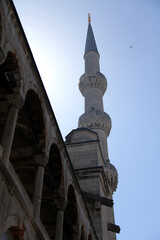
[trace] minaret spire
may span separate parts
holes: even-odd
[[[108,114],[104,112],[103,105],[103,96],[107,88],[107,80],[104,75],[100,72],[99,59],[100,55],[99,55],[95,40],[93,31],[92,29],[90,15],[88,15],[88,28],[86,41],[84,58],[85,62],[85,73],[81,76],[79,84],[79,88],[81,92],[85,99],[85,112],[79,119],[79,127],[86,127],[98,133],[100,143],[103,155],[105,162],[108,162],[107,138],[109,135],[111,128],[111,120]]]
[[[85,54],[90,51],[94,51],[98,53],[98,49],[97,48],[96,43],[93,32],[91,24],[91,18],[89,13],[88,16],[88,28],[86,41],[85,50]]]
[[[99,61],[100,55],[99,55],[91,25],[90,14],[88,17],[88,27],[84,57],[85,65],[85,73],[80,77],[79,84],[79,88],[85,100],[85,105],[84,114],[81,115],[79,119],[78,128],[69,133],[66,138],[66,144],[74,169],[83,193],[85,193],[91,198],[86,200],[99,240],[116,240],[116,234],[119,230],[119,227],[115,225],[113,207],[109,208],[110,207],[101,206],[102,202],[98,202],[98,206],[95,202],[90,201],[93,197],[107,199],[107,198],[112,199],[113,193],[116,189],[118,181],[118,176],[116,168],[110,163],[108,152],[107,141],[111,128],[111,120],[108,114],[104,112],[103,101],[103,96],[107,88],[107,80],[103,74],[100,71]]]

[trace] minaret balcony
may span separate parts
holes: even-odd
[[[107,179],[112,192],[113,194],[114,190],[115,192],[118,184],[118,174],[117,170],[114,165],[111,164],[109,160],[108,162],[105,162],[105,166],[104,169],[106,176]]]
[[[99,72],[95,71],[95,72],[91,74],[87,73],[83,74],[80,79],[79,84],[79,88],[83,96],[85,96],[86,89],[87,90],[91,88],[97,88],[101,90],[102,96],[103,96],[107,88],[107,80],[103,74]]]
[[[106,137],[108,137],[111,129],[111,120],[110,116],[106,113],[105,112],[101,112],[100,114],[99,110],[97,114],[97,111],[89,111],[91,112],[87,112],[80,116],[79,121],[79,127],[85,127],[91,129],[99,129],[103,130],[106,134]]]

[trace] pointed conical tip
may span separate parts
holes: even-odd
[[[98,53],[99,55],[98,50],[96,44],[96,43],[93,32],[91,24],[91,18],[89,13],[88,15],[88,23],[89,21],[88,28],[86,41],[85,50],[85,54],[90,51],[94,51]]]

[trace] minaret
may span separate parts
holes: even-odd
[[[116,168],[111,164],[108,155],[107,141],[111,128],[111,120],[108,114],[104,112],[103,103],[103,96],[107,88],[107,81],[104,75],[100,71],[100,67],[99,60],[100,56],[97,48],[96,43],[92,29],[90,16],[89,14],[87,36],[84,55],[85,65],[85,73],[80,77],[79,88],[85,100],[85,111],[83,115],[81,115],[79,119],[78,128],[71,131],[66,137],[66,146],[75,171],[77,177],[82,191],[83,196],[86,201],[90,214],[96,230],[99,240],[116,240],[116,233],[120,232],[119,226],[115,225],[113,203],[112,197],[114,191],[116,191],[118,180],[118,176]]]
[[[108,152],[107,142],[107,138],[109,135],[111,128],[111,120],[108,114],[104,112],[103,103],[103,96],[107,88],[107,80],[104,75],[100,71],[99,58],[100,58],[91,25],[91,20],[89,14],[88,25],[88,29],[85,50],[84,58],[85,62],[85,73],[81,77],[79,83],[79,88],[81,92],[85,99],[85,112],[79,119],[79,127],[85,127],[97,132],[99,137],[101,147],[103,155],[104,161],[107,162],[109,161]]]

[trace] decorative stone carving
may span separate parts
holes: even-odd
[[[103,129],[108,137],[111,129],[111,119],[107,113],[103,112],[104,113],[99,113],[99,115],[96,114],[96,112],[90,112],[88,113],[84,113],[79,119],[79,127],[86,127],[90,129]]]
[[[21,94],[19,93],[13,93],[15,94],[11,94],[7,95],[7,100],[9,104],[10,107],[13,106],[17,108],[18,110],[23,106],[24,102],[24,100]]]
[[[85,95],[85,91],[88,89],[93,88],[97,88],[101,90],[102,92],[102,96],[103,96],[107,88],[107,81],[104,75],[99,72],[95,72],[95,75],[93,76],[88,76],[86,73],[81,76],[79,83],[79,88],[83,96]]]
[[[113,165],[108,161],[109,162],[105,162],[105,166],[104,168],[106,175],[106,177],[110,186],[112,190],[112,192],[116,191],[116,190],[118,183],[118,173],[114,165]]]

